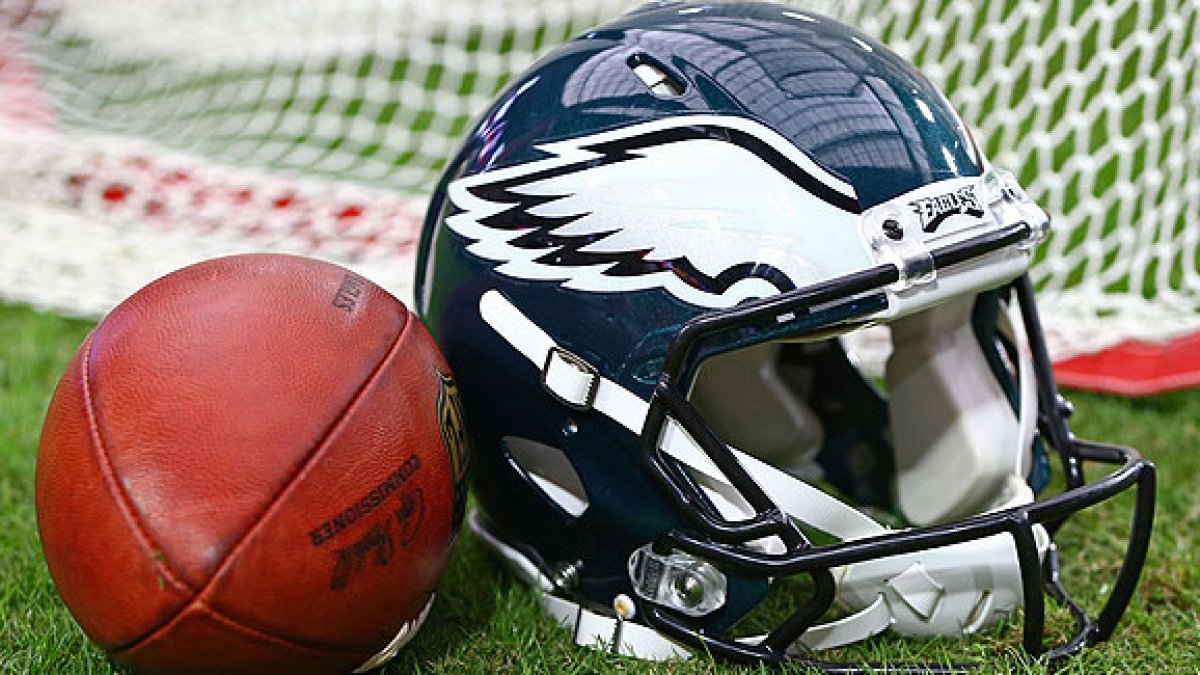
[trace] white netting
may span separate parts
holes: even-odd
[[[0,173],[0,297],[95,317],[154,277],[203,258],[237,251],[276,250],[315,255],[351,265],[405,299],[409,294],[416,241],[425,198],[467,126],[512,75],[527,68],[540,52],[621,11],[621,2],[601,0],[570,4],[553,0],[340,0],[145,0],[34,0],[15,7],[6,0],[0,6]]]
[[[879,12],[866,0],[852,11],[860,26],[920,65],[924,73],[946,91],[995,163],[1017,171],[1030,194],[1054,216],[1056,233],[1040,253],[1034,273],[1053,351],[1059,356],[1096,351],[1128,338],[1153,342],[1200,330],[1200,88],[1199,0],[1016,0],[977,2],[892,2]]]
[[[192,260],[234,250],[280,249],[339,259],[405,296],[422,203],[465,128],[505,81],[551,46],[632,4],[622,0],[254,0],[34,0],[16,5],[0,4],[0,180],[0,296],[78,313],[97,315],[150,278]],[[815,0],[794,4],[841,17],[884,39],[948,92],[995,162],[1018,171],[1031,194],[1055,216],[1057,231],[1034,270],[1058,354],[1096,349],[1124,338],[1157,339],[1200,329],[1200,85],[1199,0],[1019,0],[953,1]]]

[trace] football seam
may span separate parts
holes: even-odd
[[[201,604],[210,615],[217,616],[264,636],[272,636],[282,643],[301,647],[309,651],[320,652],[357,653],[333,646],[298,641],[290,637],[280,636],[249,626],[223,612],[207,602],[206,594],[214,583],[220,578],[241,550],[244,544],[273,513],[278,504],[306,475],[322,454],[330,440],[343,425],[369,388],[374,384],[387,364],[391,362],[409,329],[412,317],[405,311],[404,321],[388,350],[365,379],[348,402],[314,445],[307,456],[291,477],[287,479],[274,497],[269,500],[263,510],[217,563],[216,568],[206,581],[193,592],[191,599],[166,620],[150,629],[142,636],[112,651],[132,650],[166,632],[177,623],[190,607]]]
[[[154,631],[153,635],[174,625],[187,611],[194,608],[225,626],[254,639],[320,655],[324,654],[337,653],[357,656],[366,652],[323,646],[310,645],[258,629],[243,623],[221,612],[197,597],[187,604],[169,621]],[[127,653],[137,648],[146,641],[147,637],[123,647],[111,650],[112,654]]]
[[[99,429],[93,403],[91,387],[92,378],[91,363],[96,341],[94,334],[88,341],[81,365],[82,385],[84,400],[84,408],[90,433],[104,480],[126,520],[131,524],[139,543],[153,561],[152,565],[157,569],[161,577],[186,596],[193,596],[197,591],[176,575],[172,569],[165,563],[165,554],[157,547],[154,539],[144,526],[131,499],[116,477],[104,438]]]

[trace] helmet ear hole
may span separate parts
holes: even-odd
[[[570,461],[562,450],[527,438],[506,435],[501,442],[510,462],[543,497],[568,516],[578,518],[586,511],[590,503],[581,479]]]

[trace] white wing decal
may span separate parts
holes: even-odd
[[[446,220],[451,230],[471,240],[468,252],[497,263],[496,272],[512,277],[559,282],[567,288],[598,293],[662,288],[683,301],[707,307],[730,307],[746,299],[771,295],[854,270],[870,263],[857,232],[857,201],[852,187],[821,168],[770,129],[744,118],[696,115],[647,123],[538,147],[550,157],[462,178],[449,184],[449,197],[459,211]]]

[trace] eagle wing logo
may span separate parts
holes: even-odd
[[[771,129],[745,118],[710,115],[695,115],[645,123],[539,146],[546,158],[460,178],[449,185],[448,194],[457,211],[445,221],[451,230],[471,241],[468,252],[496,263],[495,272],[516,278],[557,282],[566,288],[592,292],[615,292],[661,288],[685,302],[712,308],[729,307],[747,299],[781,293],[852,267],[861,259],[834,250],[845,236],[828,237],[831,226],[853,237],[860,208],[854,188],[818,165]]]

